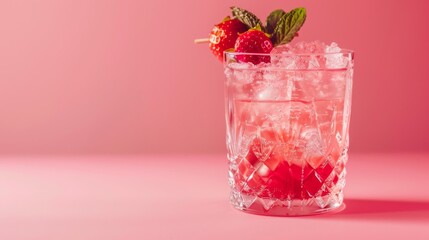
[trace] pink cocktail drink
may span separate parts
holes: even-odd
[[[231,202],[236,208],[257,214],[274,215],[303,215],[320,213],[340,208],[343,200],[343,188],[345,184],[345,165],[347,161],[348,139],[348,128],[350,117],[353,53],[338,48],[334,53],[328,52],[305,54],[298,54],[285,50],[267,56],[255,55],[271,59],[257,64],[242,62],[237,57],[241,53],[226,53],[225,65],[226,81],[226,106],[227,140],[229,167],[229,181],[231,188]]]

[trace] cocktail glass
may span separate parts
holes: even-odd
[[[305,54],[253,54],[226,52],[224,63],[226,78],[225,86],[226,120],[227,131],[226,138],[229,166],[229,182],[231,189],[230,201],[235,208],[251,213],[266,215],[311,215],[341,209],[346,171],[345,166],[348,159],[349,133],[353,68],[353,51],[342,50],[335,53]]]

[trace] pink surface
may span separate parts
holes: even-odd
[[[346,208],[342,213],[316,216],[287,218],[250,215],[235,210],[229,205],[226,172],[226,158],[222,155],[165,156],[103,157],[2,157],[0,161],[0,239],[14,240],[18,239],[129,239],[263,239],[268,236],[272,239],[374,239],[429,239],[429,203],[428,154],[381,154],[363,155],[353,154],[349,161],[346,191]]]
[[[10,154],[41,153],[51,154],[106,153],[154,153],[225,152],[223,89],[224,78],[221,64],[212,56],[207,46],[193,44],[193,38],[207,37],[213,25],[229,13],[228,8],[233,4],[247,8],[263,18],[274,8],[290,9],[299,6],[308,7],[308,19],[300,34],[299,40],[312,40],[337,41],[339,45],[356,50],[356,63],[351,128],[351,151],[423,151],[429,149],[429,116],[427,112],[429,81],[427,66],[429,52],[428,1],[376,1],[372,0],[354,1],[243,1],[198,1],[194,0],[174,1],[111,1],[91,0],[39,1],[18,0],[0,2],[0,153]]]

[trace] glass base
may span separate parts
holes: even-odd
[[[307,199],[283,200],[264,198],[259,198],[261,197],[247,195],[239,192],[232,191],[230,199],[233,206],[237,209],[252,214],[274,216],[297,216],[314,215],[326,213],[334,213],[339,212],[345,209],[343,202],[343,193],[332,194],[321,197],[311,198]]]

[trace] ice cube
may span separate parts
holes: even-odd
[[[326,46],[325,50],[326,56],[326,67],[329,68],[345,68],[347,65],[347,58],[346,58],[343,56],[341,48],[334,42],[330,43],[332,44]]]
[[[278,68],[285,69],[295,70],[298,69],[307,69],[308,65],[308,59],[307,61],[302,58],[303,57],[287,54],[282,54],[284,55],[280,55],[272,56],[273,59],[277,59],[274,63],[273,61],[274,66]]]
[[[291,100],[293,88],[294,88],[293,79],[280,79],[273,81],[258,81],[252,84],[253,97],[258,100],[264,101],[281,100]]]
[[[262,74],[263,76],[263,80],[268,82],[272,82],[281,80],[282,75],[282,71],[278,71],[278,69],[274,68],[271,66],[266,68],[265,68]]]
[[[256,98],[259,100],[275,100],[279,94],[279,89],[272,85],[268,84],[267,85],[261,88],[257,93]]]
[[[341,52],[341,48],[339,47],[337,43],[333,42],[331,44],[326,46],[325,49],[325,53],[339,53]]]
[[[317,69],[321,67],[324,63],[322,62],[323,58],[319,54],[324,55],[325,51],[326,44],[320,41],[313,41],[311,42],[299,42],[293,45],[280,46],[273,49],[271,53],[272,55],[271,59],[275,61],[271,62],[279,67],[289,69]]]
[[[252,143],[253,144],[251,147],[254,154],[260,162],[262,162],[266,160],[270,155],[274,147],[273,143],[271,141],[267,140],[259,135],[260,136],[256,137]]]
[[[320,163],[320,158],[324,156],[324,144],[319,132],[316,128],[305,128],[301,133],[301,138],[305,143],[305,150],[304,154],[307,161],[313,168],[317,168]]]
[[[280,45],[272,49],[271,54],[284,54],[291,53],[291,48],[292,48],[290,44],[283,44],[285,45]]]
[[[262,75],[260,72],[259,68],[251,63],[229,63],[225,68],[225,73],[228,83],[232,85],[243,85],[243,83],[250,83],[256,80],[258,80],[262,79]]]
[[[271,62],[273,67],[290,69],[294,69],[295,68],[294,63],[294,58],[293,58],[290,45],[286,44],[287,45],[281,45],[275,48],[271,51]]]
[[[320,135],[318,130],[315,128],[305,128],[301,133],[301,139],[302,139],[306,142],[305,146],[306,150],[306,154],[309,156],[322,156],[323,154],[323,143]]]
[[[312,55],[311,57],[310,55],[310,59],[308,63],[308,69],[316,69],[320,68],[321,65],[320,64],[316,56]]]
[[[324,85],[323,82],[324,72],[317,70],[311,71],[305,71],[297,72],[296,75],[295,87],[293,92],[293,96],[304,100],[308,100],[308,101],[322,97],[324,93],[323,90]]]
[[[325,52],[325,50],[326,44],[320,41],[314,41],[310,42],[299,42],[292,46],[294,47],[291,48],[291,52],[297,54],[321,54]]]

